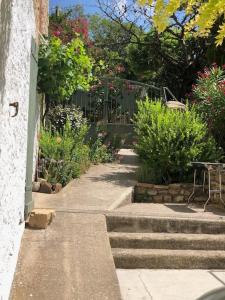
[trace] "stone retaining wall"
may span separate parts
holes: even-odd
[[[157,185],[145,183],[139,183],[135,186],[134,193],[134,202],[158,203],[181,203],[187,201],[189,195],[191,194],[192,190],[192,184],[177,184],[161,185]]]
[[[158,203],[179,203],[186,202],[193,189],[193,183],[180,183],[165,185],[159,185],[144,183],[139,183],[135,186],[134,193],[134,202]],[[206,182],[205,189],[206,193],[202,193],[202,189],[196,189],[196,195],[195,202],[198,201],[198,202],[205,201],[208,197],[208,185]],[[219,177],[217,172],[211,172],[211,189],[219,189]],[[222,196],[225,202],[225,172],[222,176]],[[213,194],[212,199],[214,203],[219,203],[219,194]]]

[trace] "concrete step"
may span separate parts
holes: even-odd
[[[163,217],[141,216],[137,216],[126,214],[109,214],[106,216],[107,224],[107,228],[110,233],[111,231],[118,232],[159,232],[176,233],[213,234],[225,234],[225,220],[220,219],[218,218],[217,220],[213,219],[176,218],[172,217]]]
[[[113,232],[109,232],[110,243],[112,248],[122,248],[145,249],[178,249],[207,250],[225,250],[225,235],[194,234],[170,233],[141,233]]]
[[[132,269],[140,268],[151,269],[225,269],[225,251],[214,251],[192,250],[176,250],[154,249],[129,249],[113,248],[112,251],[114,259],[115,264],[117,268]]]

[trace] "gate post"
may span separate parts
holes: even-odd
[[[108,123],[108,99],[109,95],[108,84],[107,78],[105,82],[104,92],[104,96],[103,111],[103,119],[106,124]]]

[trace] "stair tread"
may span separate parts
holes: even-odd
[[[141,249],[119,248],[112,248],[112,252],[114,259],[115,265],[117,268],[132,269],[140,268],[149,269],[225,269],[225,251],[221,250],[183,250],[161,249]]]
[[[225,251],[221,250],[185,250],[157,249],[142,249],[116,248],[112,248],[112,251],[113,255],[126,255],[133,256],[133,257],[141,255],[142,256],[148,256],[148,255],[161,257],[159,256],[171,256],[175,257],[180,256],[197,256],[203,258],[203,257],[207,258],[214,257],[224,257],[225,259]]]
[[[220,240],[225,242],[225,234],[210,234],[182,233],[176,233],[156,232],[109,232],[109,238],[112,239],[120,238],[123,239],[132,239],[139,240],[146,239],[169,240],[173,239],[180,240],[203,240],[216,241]]]
[[[146,220],[150,219],[155,220],[174,220],[181,221],[181,220],[193,222],[198,221],[196,222],[209,223],[215,223],[219,222],[224,224],[225,222],[225,217],[223,214],[222,216],[210,217],[207,214],[204,218],[204,216],[198,216],[192,215],[194,216],[189,216],[181,215],[183,216],[166,215],[142,214],[138,214],[120,211],[113,211],[111,212],[106,214],[106,217],[108,220],[113,219],[123,220],[124,219],[131,219],[136,220],[141,219]]]
[[[163,232],[172,233],[183,233],[190,234],[188,233],[199,234],[225,234],[225,221],[223,218],[209,219],[180,218],[158,217],[145,216],[117,215],[108,214],[106,216],[107,226],[108,232],[137,232],[141,233],[146,232],[153,233],[158,232],[165,233]]]

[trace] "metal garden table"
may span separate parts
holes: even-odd
[[[203,191],[204,192],[205,192],[206,178],[206,173],[208,176],[208,198],[205,203],[204,206],[204,212],[206,209],[206,207],[209,202],[211,198],[211,195],[216,193],[219,194],[221,203],[225,206],[225,204],[222,198],[222,180],[221,175],[225,170],[225,164],[221,163],[200,162],[194,162],[190,163],[192,164],[194,171],[194,175],[193,190],[191,194],[188,199],[187,204],[189,205],[191,201],[192,200],[193,200],[195,196],[196,188],[202,187]],[[217,173],[219,182],[219,186],[218,189],[211,189],[211,174],[212,172]],[[203,172],[203,177],[202,184],[196,184],[196,181],[197,171]]]

